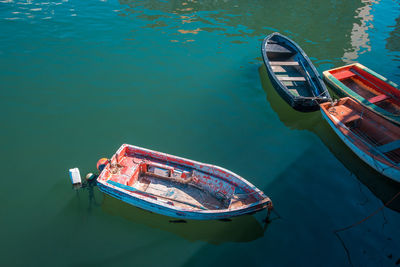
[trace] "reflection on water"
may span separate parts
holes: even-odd
[[[212,32],[229,37],[233,43],[247,42],[247,38],[260,38],[274,31],[281,31],[290,37],[296,37],[314,47],[320,44],[334,43],[339,45],[329,46],[330,51],[330,58],[341,58],[343,54],[343,49],[350,50],[348,33],[352,31],[353,25],[363,25],[363,16],[355,16],[357,10],[370,4],[370,2],[336,0],[327,5],[321,5],[319,0],[305,1],[191,1],[179,0],[162,2],[153,0],[145,1],[120,0],[120,4],[127,7],[122,9],[123,16],[130,16],[152,22],[142,27],[146,28],[161,27],[171,30],[167,34],[177,35],[182,34],[204,32]],[[316,58],[326,58],[326,51],[317,49]],[[313,13],[310,17],[310,9]],[[273,12],[271,8],[273,4]]]
[[[300,130],[307,130],[316,134],[340,162],[366,186],[384,203],[388,201],[400,191],[400,184],[393,181],[378,173],[360,159],[349,149],[324,120],[319,112],[309,113],[304,113],[293,110],[278,94],[273,87],[269,80],[266,68],[263,64],[259,69],[259,73],[262,86],[266,94],[267,100],[280,119],[288,128]],[[400,212],[400,198],[398,198],[387,207]]]
[[[266,212],[260,212],[253,215],[246,215],[233,218],[229,221],[215,221],[179,220],[140,209],[105,194],[102,206],[103,211],[114,216],[122,217],[130,221],[150,227],[159,229],[173,233],[190,241],[196,241],[198,240],[216,244],[227,242],[248,242],[259,238],[263,236],[267,226],[266,222],[262,222],[266,215]]]
[[[378,5],[380,1],[371,0],[355,1],[338,0],[330,1],[330,5],[321,5],[319,0],[303,1],[201,1],[177,0],[173,1],[157,1],[153,0],[143,1],[119,0],[120,5],[119,9],[111,8],[110,13],[117,12],[119,16],[131,18],[134,24],[131,26],[159,30],[170,37],[170,42],[179,43],[186,43],[195,42],[199,37],[200,33],[212,33],[229,37],[230,42],[238,44],[248,42],[250,38],[261,38],[274,31],[280,31],[292,38],[296,39],[300,43],[314,48],[313,58],[333,62],[343,60],[347,62],[351,62],[357,59],[359,55],[371,50],[368,30],[372,28],[373,16],[371,12],[374,5]],[[5,0],[0,2],[5,9],[1,14],[1,19],[10,20],[29,20],[33,22],[52,19],[65,19],[73,17],[85,17],[90,14],[83,13],[79,6],[65,0],[46,2],[18,1],[9,1]],[[97,8],[106,8],[108,4],[102,1],[98,1]],[[98,9],[93,9],[92,12],[98,12]],[[133,40],[129,36],[126,40]],[[270,11],[273,3],[273,12]]]
[[[267,100],[271,107],[276,113],[279,117],[280,121],[284,123],[287,128],[300,130],[309,129],[313,129],[317,125],[319,121],[319,117],[318,112],[313,112],[307,113],[294,110],[290,105],[285,102],[275,90],[270,81],[267,73],[267,69],[263,63],[259,68],[259,72],[261,83],[263,88],[266,93]]]
[[[273,12],[270,12],[272,1],[199,1],[179,0],[162,2],[153,0],[144,1],[118,0],[122,8],[109,11],[116,12],[121,16],[134,18],[135,23],[142,21],[148,23],[142,24],[135,24],[143,28],[160,29],[171,37],[171,42],[196,42],[196,35],[202,32],[214,33],[230,37],[230,43],[245,43],[250,38],[261,38],[274,31],[280,31],[289,36],[298,40],[300,44],[304,43],[316,49],[313,57],[323,60],[329,59],[335,61],[341,59],[347,62],[353,62],[362,54],[371,50],[369,30],[373,28],[374,17],[372,11],[375,6],[380,4],[381,0],[370,0],[354,1],[338,0],[330,1],[330,5],[322,5],[318,0],[306,1],[283,1],[273,2]],[[44,2],[2,0],[0,3],[4,9],[1,15],[3,20],[45,20],[81,16],[82,12],[79,7],[65,0]],[[398,32],[399,18],[395,28],[388,39],[387,48],[393,51],[398,51]],[[102,0],[97,4],[107,5]],[[312,16],[308,15],[312,9]],[[285,14],[283,20],[281,14]]]
[[[57,11],[60,13],[61,9],[66,16],[76,16],[76,13],[74,9],[64,9],[66,8],[61,6],[67,2],[69,2],[64,0],[56,1],[47,1],[43,2],[35,1],[22,1],[4,0],[0,2],[0,4],[7,4],[7,6],[3,6],[7,11],[7,8],[9,12],[1,14],[6,16],[1,19],[10,20],[30,20],[32,21],[36,19],[45,20],[52,19]]]
[[[386,48],[391,51],[393,51],[400,52],[400,15],[396,20],[396,24],[392,27],[394,28],[393,31],[390,32],[389,38],[387,38]],[[400,61],[400,58],[399,59]],[[400,66],[399,67],[400,69]]]
[[[365,3],[365,6],[358,8],[356,12],[357,12],[356,18],[360,19],[359,25],[358,23],[354,23],[351,32],[351,40],[352,48],[344,52],[343,60],[347,63],[353,63],[359,56],[359,55],[371,50],[370,41],[368,33],[368,29],[373,28],[372,22],[374,18],[371,12],[373,3],[378,5],[379,1],[371,0],[364,0],[361,2]]]
[[[394,30],[390,33],[390,37],[387,40],[387,46],[386,44],[387,49],[391,50],[392,51],[400,51],[400,15],[399,18],[396,19],[396,25],[394,26]]]

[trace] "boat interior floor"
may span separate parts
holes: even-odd
[[[400,116],[400,105],[396,104],[387,100],[386,101],[378,102],[380,103],[375,103],[376,105],[385,110],[396,115],[396,116]]]
[[[362,97],[366,99],[369,99],[377,96],[381,94],[373,88],[369,86],[368,86],[355,76],[348,78],[340,81],[353,91]]]
[[[290,93],[295,96],[310,97],[314,97],[306,80],[306,79],[302,73],[298,62],[294,61],[270,61],[272,69],[278,79],[282,84],[286,86]]]
[[[384,129],[380,131],[377,130],[378,127],[384,127],[381,125],[377,125],[377,123],[372,120],[368,119],[363,119],[363,115],[362,112],[357,111],[345,105],[339,105],[330,109],[330,112],[340,121],[347,126],[350,131],[357,136],[361,138],[365,142],[379,150],[382,147],[387,147],[389,144],[398,142],[399,136],[395,136]],[[392,145],[393,149],[387,149],[387,151],[381,151],[387,158],[396,163],[400,163],[400,148]]]
[[[224,209],[228,207],[230,203],[221,199],[217,199],[217,198],[206,191],[194,186],[190,184],[171,183],[171,182],[151,176],[143,174],[142,173],[133,186],[135,188],[141,191],[163,198],[168,201],[172,201],[174,205],[184,208],[193,208],[217,210],[218,209]]]
[[[369,131],[365,131],[362,127],[358,126],[359,127],[351,127],[351,131],[355,134],[360,137],[366,142],[372,146],[383,154],[390,160],[397,164],[400,163],[400,148],[397,146],[393,146],[393,149],[389,149],[385,151],[381,150],[384,147],[388,147],[390,146],[397,141],[389,140],[386,138],[379,138],[381,137],[375,135]]]
[[[383,95],[378,90],[371,86],[365,84],[362,79],[357,78],[357,76],[354,76],[340,81],[357,94],[364,98],[368,100],[372,103],[376,105],[389,112],[397,114],[397,112],[400,116],[400,105],[395,102],[391,97],[379,98]],[[373,102],[372,99],[377,99]]]

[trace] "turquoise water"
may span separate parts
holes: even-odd
[[[269,82],[260,54],[261,41],[269,33],[279,31],[296,41],[306,52],[320,71],[357,61],[400,84],[400,1],[199,1],[24,1],[0,0],[0,101],[1,111],[0,154],[2,174],[0,221],[0,257],[3,266],[73,266],[78,265],[107,266],[202,266],[206,265],[315,266],[394,266],[400,265],[400,198],[365,222],[335,235],[334,231],[357,222],[378,209],[400,191],[400,186],[377,174],[357,158],[337,137],[318,112],[304,114],[292,110],[277,94]],[[79,167],[82,175],[94,170],[98,158],[112,155],[123,142],[225,167],[243,176],[270,196],[276,208],[269,224],[262,223],[262,214],[237,218],[230,221],[171,223],[169,218],[139,210],[104,195],[95,187],[76,192],[72,190],[68,175],[68,168]]]

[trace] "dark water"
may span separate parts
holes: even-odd
[[[348,226],[370,215],[400,191],[400,186],[377,174],[362,162],[338,139],[318,112],[304,114],[291,110],[272,88],[261,60],[260,47],[262,38],[274,31],[279,31],[295,40],[306,52],[320,71],[357,61],[400,84],[400,2],[396,0],[360,1],[339,0],[323,1],[93,1],[24,1],[0,0],[0,152],[1,165],[0,214],[0,257],[2,266],[125,266],[227,266],[400,266],[400,198],[365,222],[335,235],[334,230]],[[272,198],[277,212],[268,225],[261,221],[262,215],[240,217],[228,222],[170,222],[170,218],[142,211],[101,194],[96,187],[73,192],[68,176],[68,168],[79,167],[82,175],[94,170],[97,158],[110,155],[123,143],[128,143],[225,167],[245,177]]]

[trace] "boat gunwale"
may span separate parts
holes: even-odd
[[[127,147],[153,153],[166,157],[174,158],[182,161],[186,161],[201,166],[205,166],[210,168],[219,169],[228,174],[243,182],[250,188],[254,190],[253,192],[259,195],[262,199],[252,203],[233,208],[219,209],[218,210],[210,209],[205,210],[199,209],[193,209],[183,208],[175,206],[156,200],[150,196],[146,196],[146,192],[142,192],[138,190],[141,193],[137,193],[121,188],[117,187],[111,184],[107,183],[107,180],[103,181],[101,179],[105,176],[105,171],[108,166],[105,167],[97,179],[97,182],[102,184],[104,186],[124,193],[128,195],[132,198],[139,199],[169,209],[180,212],[191,212],[201,214],[216,213],[214,214],[225,213],[233,213],[237,211],[247,210],[253,207],[261,205],[263,206],[257,210],[265,209],[268,205],[272,205],[272,202],[269,197],[265,195],[265,193],[256,187],[248,181],[242,177],[228,170],[218,166],[200,162],[177,156],[172,155],[162,152],[152,150],[128,144],[123,144],[112,157],[111,160],[125,148]],[[190,167],[203,172],[204,171],[193,166]],[[226,178],[218,176],[218,178],[225,180]],[[180,162],[179,164],[186,166],[188,166]]]

